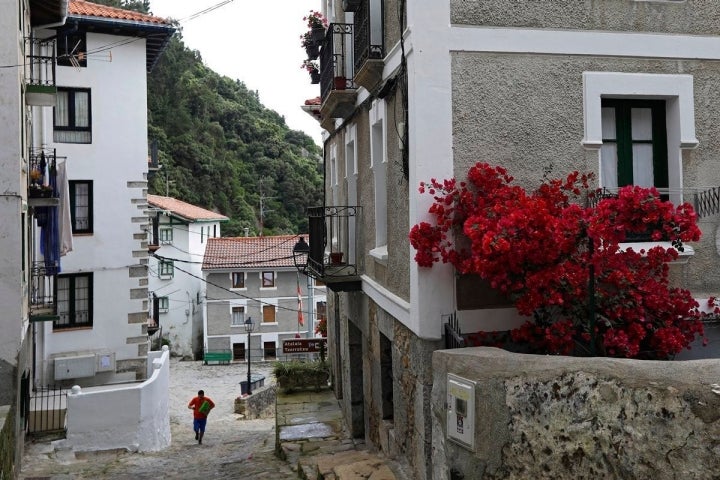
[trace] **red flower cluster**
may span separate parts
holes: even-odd
[[[496,288],[513,299],[519,312],[535,319],[510,333],[513,341],[525,343],[538,353],[591,354],[633,358],[670,358],[703,334],[700,310],[689,291],[669,288],[668,263],[676,258],[684,242],[697,241],[700,237],[696,214],[689,203],[678,206],[663,200],[654,188],[624,187],[615,196],[599,198],[594,206],[583,206],[598,193],[589,188],[591,176],[573,172],[564,179],[547,179],[534,193],[512,184],[513,179],[504,168],[479,162],[469,170],[467,184],[453,179],[420,184],[420,192],[432,195],[434,201],[428,212],[434,217],[434,225],[423,221],[412,228],[409,237],[416,251],[415,260],[420,266],[429,267],[439,261],[451,263],[461,273],[478,274]],[[634,234],[643,234],[654,240],[671,241],[673,248],[656,246],[646,251],[623,250],[619,244]],[[594,279],[595,315],[588,314],[589,281],[592,269]],[[720,313],[715,299],[712,311]]]

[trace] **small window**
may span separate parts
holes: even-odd
[[[173,238],[173,232],[172,228],[162,228],[159,230],[160,244],[172,244]]]
[[[275,287],[275,272],[267,272],[267,271],[261,273],[262,283],[262,288],[270,288]]]
[[[234,326],[243,326],[245,322],[245,317],[244,319],[245,311],[245,306],[232,306],[231,325]]]
[[[90,274],[82,274],[62,275],[57,277],[57,283],[56,287],[57,291],[57,306],[58,320],[53,322],[53,328],[58,329],[82,327],[92,327],[93,323],[92,311],[93,283],[93,276],[91,272]]]
[[[265,360],[269,359],[275,359],[276,357],[276,343],[273,341],[268,341],[263,343],[264,355]]]
[[[158,309],[160,313],[167,313],[169,310],[169,298],[167,297],[159,297],[158,300]]]
[[[70,205],[70,209],[72,229],[72,234],[84,234],[93,233],[93,181],[69,181]]]
[[[174,266],[173,261],[169,260],[161,260],[159,264],[159,277],[167,279],[168,278],[172,278],[174,275]]]
[[[263,323],[276,323],[276,310],[274,305],[264,305],[263,308]]]
[[[245,273],[243,272],[232,272],[231,276],[232,286],[233,289],[241,289],[245,288]]]
[[[91,116],[91,93],[89,89],[58,88],[56,96],[56,105],[54,109],[54,141],[58,143],[83,143],[87,144],[92,143]]]

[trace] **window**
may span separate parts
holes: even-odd
[[[245,273],[243,272],[232,272],[231,276],[232,288],[235,289],[241,289],[245,288]]]
[[[263,343],[264,355],[264,359],[275,359],[276,357],[276,343],[273,341],[267,341]]]
[[[600,187],[614,185],[615,179],[607,179],[603,177],[604,164],[602,159],[603,133],[603,118],[602,111],[605,100],[633,99],[638,100],[663,100],[665,104],[665,128],[667,156],[667,170],[669,194],[669,200],[676,204],[682,203],[682,150],[696,148],[699,142],[695,136],[694,102],[693,79],[691,75],[606,72],[583,72],[583,92],[584,136],[582,143],[587,149],[598,149],[599,155]]]
[[[93,213],[92,209],[93,199],[93,181],[69,181],[70,207],[72,230],[73,234],[87,234],[93,232]]]
[[[602,99],[602,122],[601,173],[604,187],[613,188],[631,185],[668,189],[668,170],[665,101],[659,100]]]
[[[172,228],[162,228],[159,230],[160,244],[172,244],[173,238],[173,232]]]
[[[87,57],[86,36],[84,32],[76,32],[74,33],[59,34],[57,42],[57,66],[87,67]]]
[[[167,297],[159,297],[158,300],[158,309],[160,313],[167,313],[169,310],[169,298]]]
[[[159,278],[172,278],[174,275],[174,266],[173,261],[169,260],[161,260],[159,263]]]
[[[91,124],[91,95],[89,89],[81,89],[63,88],[57,87],[56,105],[54,109],[54,141],[58,143],[91,143],[92,139]]]
[[[92,272],[88,274],[82,274],[62,275],[58,276],[56,284],[57,294],[57,308],[59,319],[53,322],[53,329],[59,329],[81,327],[92,327],[92,289],[93,279]]]
[[[275,272],[266,272],[261,272],[262,288],[271,288],[275,287]]]
[[[262,307],[263,317],[263,323],[276,323],[276,311],[274,305],[265,305]]]
[[[245,311],[245,306],[233,306],[231,310],[231,326],[243,326],[245,322],[245,317],[244,319]]]

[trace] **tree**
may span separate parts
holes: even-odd
[[[434,201],[429,210],[435,220],[435,226],[423,221],[411,228],[410,241],[416,251],[415,259],[420,266],[431,267],[436,261],[449,262],[462,274],[478,274],[513,301],[519,313],[533,319],[510,333],[510,339],[533,353],[544,353],[666,359],[675,355],[704,333],[699,306],[688,290],[669,287],[668,263],[676,259],[685,242],[700,240],[694,209],[688,203],[677,206],[662,200],[657,189],[632,186],[621,188],[616,196],[600,196],[588,186],[592,176],[574,172],[565,179],[547,179],[531,194],[513,183],[505,168],[478,163],[468,171],[468,182],[459,183],[454,179],[420,184],[420,192],[433,195]],[[665,240],[672,243],[638,251],[620,246],[630,235],[641,235],[656,241]],[[477,335],[483,343],[496,341],[492,336]],[[720,313],[717,302],[712,298],[709,305],[715,313]]]

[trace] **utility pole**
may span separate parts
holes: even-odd
[[[271,197],[265,196],[263,189],[263,179],[261,179],[259,183],[260,183],[259,188],[260,192],[259,199],[259,208],[260,206],[259,215],[260,231],[259,236],[263,236],[264,224],[264,218],[265,214],[273,210],[265,209],[265,199],[273,199],[277,197]]]

